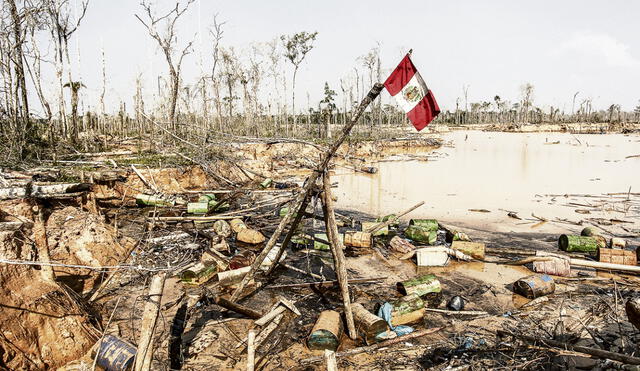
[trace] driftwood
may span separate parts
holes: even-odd
[[[433,328],[421,330],[386,341],[371,345],[352,349],[346,351],[335,353],[336,358],[339,358],[367,352],[367,353],[375,351],[378,349],[383,348],[414,339],[437,332],[442,328],[439,327],[437,328]],[[304,359],[299,362],[303,365],[308,365],[324,361],[322,356],[317,357],[312,357]]]
[[[237,300],[245,286],[253,277],[267,256],[276,244],[287,225],[289,225],[295,215],[298,223],[302,216],[303,207],[310,193],[314,188],[317,179],[326,169],[335,153],[347,137],[368,105],[377,97],[383,88],[382,84],[376,83],[365,98],[363,99],[351,120],[344,128],[342,133],[331,146],[323,155],[319,165],[316,169],[308,178],[301,192],[297,195],[292,208],[293,213],[287,213],[283,218],[261,252],[256,258],[254,262],[251,266],[251,271],[245,276],[231,296],[232,300]],[[278,249],[277,257],[281,256],[282,252],[287,247],[284,242]],[[295,230],[297,223],[293,223],[289,230]]]
[[[498,336],[511,336],[523,340],[536,343],[544,346],[583,353],[591,355],[601,359],[609,359],[628,364],[640,365],[640,358],[594,348],[579,346],[567,343],[549,339],[545,339],[523,335],[515,334],[507,331],[499,330],[497,332]]]

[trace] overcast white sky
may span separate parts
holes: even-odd
[[[312,105],[319,100],[325,80],[337,91],[339,79],[352,72],[357,58],[380,42],[383,67],[388,70],[394,67],[409,48],[413,48],[413,60],[443,109],[454,109],[456,98],[461,97],[463,84],[469,86],[469,101],[492,100],[495,95],[514,101],[519,98],[519,86],[528,81],[535,86],[535,104],[543,106],[553,105],[570,112],[573,94],[579,90],[578,100],[592,98],[594,108],[605,108],[617,102],[626,110],[633,109],[640,99],[640,2],[619,0],[603,1],[556,1],[548,0],[526,1],[503,0],[487,1],[344,1],[263,0],[259,1],[224,0],[218,1],[197,0],[179,24],[181,43],[197,34],[196,47],[202,42],[206,69],[210,66],[210,37],[207,31],[216,12],[226,22],[223,45],[244,49],[256,42],[265,42],[279,36],[304,30],[319,32],[317,42],[300,72],[297,91],[301,104],[306,104],[306,92],[311,92]],[[107,95],[111,105],[122,98],[130,104],[136,75],[142,72],[147,92],[155,88],[155,76],[166,73],[166,66],[154,41],[134,16],[136,12],[141,14],[139,3],[133,0],[91,0],[87,15],[72,42],[73,49],[79,44],[81,55],[80,77],[87,87],[85,104],[94,106],[101,84],[101,66],[100,47],[104,45],[107,61],[108,86]],[[197,51],[186,59],[183,66],[186,82],[190,84],[200,71]],[[160,10],[166,10],[173,2],[162,0],[157,2]]]

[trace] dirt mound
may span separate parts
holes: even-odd
[[[77,304],[70,289],[62,289],[58,285],[44,281],[39,271],[29,266],[12,266],[3,268],[0,272],[0,302],[0,325],[3,331],[0,337],[0,369],[29,370],[55,368],[80,357],[95,343],[98,334],[89,321],[89,315],[85,309]]]
[[[56,210],[49,216],[46,226],[50,255],[52,260],[66,264],[97,266],[103,266],[118,265],[124,258],[129,246],[123,246],[117,238],[113,228],[105,224],[102,217],[71,206]],[[85,293],[92,289],[100,280],[100,273],[87,269],[70,269],[62,267],[53,269],[57,279],[65,283],[79,293]]]
[[[39,369],[56,368],[84,354],[96,342],[96,331],[90,322],[88,309],[77,303],[81,301],[71,289],[49,281],[44,276],[38,266],[24,265],[3,265],[0,271],[0,325],[2,332],[0,339],[0,369]],[[21,230],[0,233],[0,257],[13,260],[37,260],[37,253],[31,228],[33,221],[32,209],[28,203],[22,200],[0,202],[0,217],[2,221],[21,221],[26,222]]]

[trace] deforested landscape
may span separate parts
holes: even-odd
[[[468,1],[342,2],[154,0],[0,0],[0,370],[566,370],[639,369],[640,357],[640,83],[639,6],[633,3]]]

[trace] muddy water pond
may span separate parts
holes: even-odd
[[[507,211],[514,211],[524,218],[531,217],[532,213],[549,219],[560,218],[578,220],[586,216],[575,213],[576,206],[568,203],[584,201],[556,195],[575,194],[598,195],[620,192],[640,192],[640,157],[627,157],[640,154],[640,135],[608,134],[604,135],[559,133],[512,133],[469,131],[455,131],[441,135],[445,145],[434,152],[393,155],[373,164],[380,170],[373,175],[337,169],[333,179],[338,181],[338,207],[379,215],[402,211],[421,201],[426,204],[406,217],[430,217],[472,225],[484,224],[499,230],[507,218]],[[639,219],[640,210],[633,207],[614,210],[595,210],[591,206],[589,214],[608,217]]]

